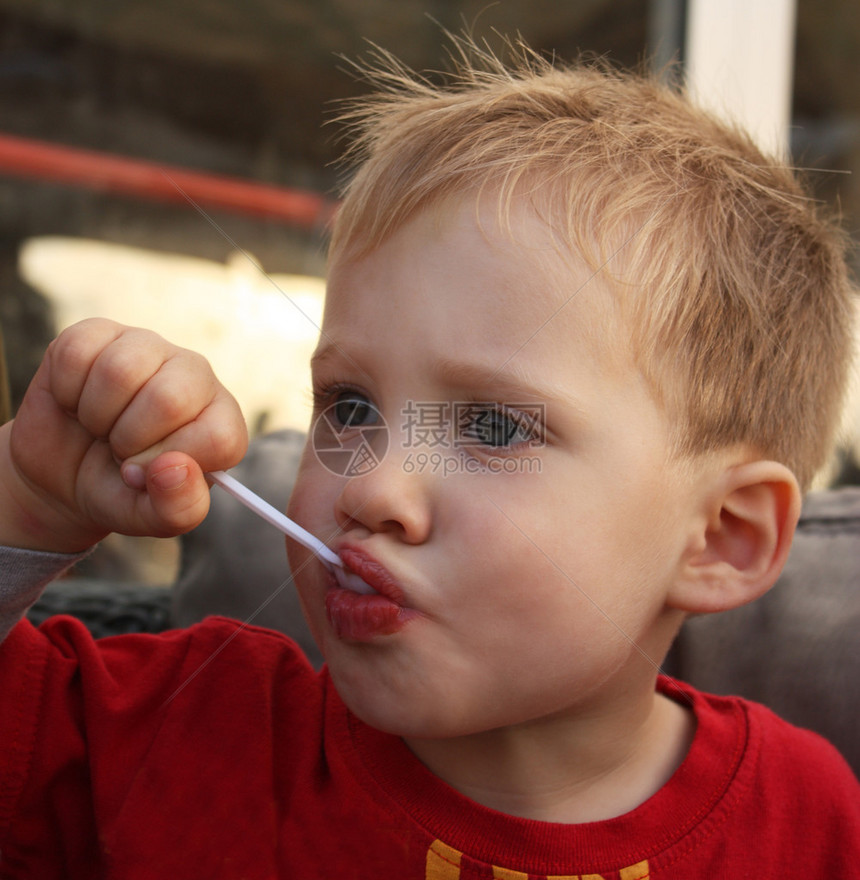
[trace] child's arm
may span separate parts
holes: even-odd
[[[202,357],[167,342],[154,334],[98,319],[85,321],[63,332],[50,346],[15,419],[0,429],[0,545],[73,554],[93,545],[111,531],[133,535],[172,536],[191,529],[206,516],[210,498],[204,472],[233,466],[244,456],[248,437],[239,407]]]

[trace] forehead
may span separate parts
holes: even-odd
[[[449,324],[450,343],[480,347],[482,340],[493,339],[515,353],[552,349],[561,360],[584,343],[610,367],[618,368],[628,361],[617,305],[606,275],[594,269],[564,241],[558,231],[533,204],[502,200],[495,192],[444,200],[416,213],[373,250],[353,257],[350,251],[331,253],[325,321],[328,328],[341,323],[370,332],[381,311],[390,319],[427,310],[455,310],[462,320]],[[420,327],[415,326],[416,343],[421,343]]]

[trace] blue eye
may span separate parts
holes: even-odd
[[[533,419],[529,419],[517,412],[505,410],[493,405],[475,404],[464,408],[459,414],[458,425],[458,440],[461,445],[480,445],[492,448],[507,449],[530,443],[536,439],[536,426]]]
[[[344,428],[357,428],[376,424],[379,418],[378,409],[362,394],[355,391],[342,391],[337,395],[331,408],[331,412],[335,420]]]

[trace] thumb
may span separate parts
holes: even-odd
[[[180,534],[200,524],[208,513],[210,493],[208,484],[198,463],[185,453],[170,451],[159,455],[146,466],[132,461],[124,463],[121,469],[123,479],[127,485],[142,491],[139,497],[139,516],[150,524],[153,533]]]

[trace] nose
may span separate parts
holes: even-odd
[[[391,448],[372,470],[359,476],[347,477],[336,501],[335,515],[338,526],[345,532],[357,526],[365,528],[373,533],[388,532],[408,544],[420,544],[427,540],[432,524],[430,487],[427,477],[404,466],[403,451]]]

